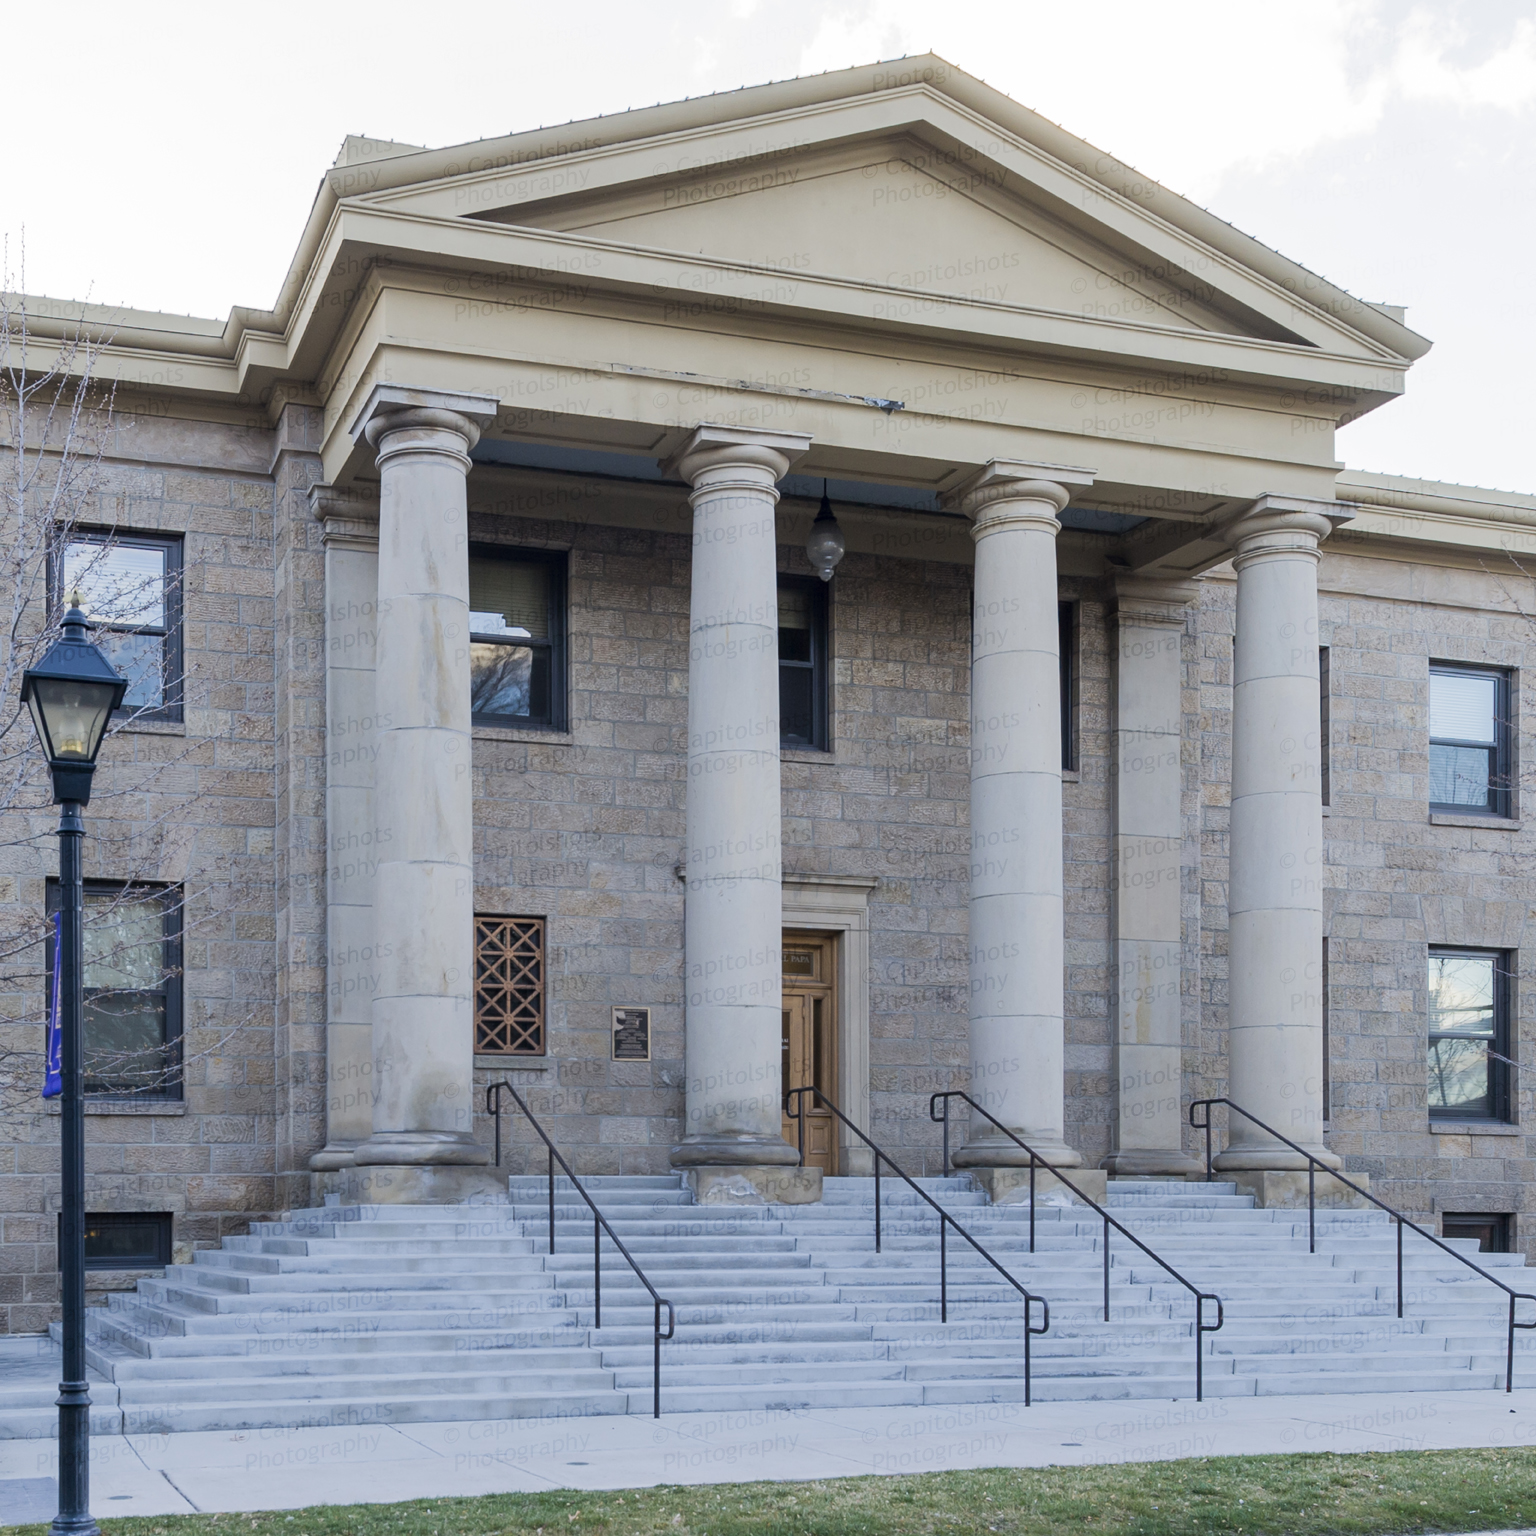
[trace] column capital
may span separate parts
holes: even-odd
[[[999,522],[997,514],[986,516],[988,509],[999,504],[1024,502],[1049,505],[1050,514],[1038,512],[1025,516],[1024,521],[1049,521],[1055,528],[1057,515],[1069,502],[1073,487],[1092,486],[1096,472],[1078,467],[1023,461],[993,459],[941,496],[943,507],[971,518],[978,527],[984,522],[990,525]]]
[[[1146,627],[1157,626],[1183,629],[1185,623],[1186,611],[1199,597],[1200,581],[1116,573],[1111,578],[1112,591],[1111,614],[1117,623]]]
[[[780,480],[809,449],[812,439],[808,434],[770,431],[704,423],[695,428],[677,450],[659,463],[664,477],[682,480],[691,485],[708,470],[728,467],[755,469],[768,472],[773,482]]]
[[[499,403],[494,396],[383,383],[374,384],[348,431],[354,442],[364,439],[377,450],[384,434],[405,430],[447,430],[464,439],[464,457],[475,446],[484,426],[495,419]]]
[[[1265,494],[1220,525],[1219,534],[1233,550],[1239,565],[1257,556],[1289,554],[1316,557],[1318,544],[1339,525],[1352,519],[1356,510],[1353,504],[1289,496]]]

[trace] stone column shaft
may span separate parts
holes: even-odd
[[[671,1154],[673,1166],[788,1166],[798,1157],[781,1135],[781,848],[775,485],[810,444],[803,436],[700,426],[666,470],[689,483],[694,516],[691,571],[686,834],[685,985],[686,1095],[684,1138]]]
[[[472,1137],[473,841],[468,622],[467,473],[480,422],[495,416],[494,399],[377,385],[353,429],[376,449],[381,479],[377,607],[374,940],[378,986],[372,1001],[374,1096],[371,1135],[353,1154],[359,1165],[480,1164],[489,1158]]]
[[[1183,648],[1186,612],[1198,589],[1194,583],[1119,576],[1115,583],[1111,818],[1111,932],[1113,973],[1110,1006],[1115,1091],[1114,1149],[1103,1166],[1119,1175],[1183,1176],[1198,1171],[1199,1164],[1182,1151],[1182,1053]]]
[[[1323,1145],[1321,948],[1323,928],[1323,850],[1321,796],[1317,578],[1318,543],[1346,513],[1333,504],[1266,495],[1227,529],[1238,579],[1233,681],[1232,788],[1229,858],[1229,1098],[1290,1139],[1338,1167]],[[1306,1160],[1237,1114],[1230,1115],[1229,1146],[1217,1162],[1225,1170],[1304,1170]]]
[[[1091,484],[1091,473],[1059,467],[994,461],[957,491],[953,502],[974,519],[975,561],[971,700],[970,1037],[972,1097],[1050,1161],[1071,1167],[1082,1163],[1064,1135],[1064,929],[1058,601],[1055,541],[1070,486]],[[953,1158],[958,1167],[1017,1167],[1029,1157],[979,1116],[973,1115],[967,1143]]]

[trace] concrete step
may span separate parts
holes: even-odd
[[[456,1207],[325,1207],[269,1222],[113,1297],[88,1320],[90,1363],[109,1377],[119,1429],[235,1429],[290,1425],[650,1411],[654,1305],[608,1235],[601,1235],[603,1328],[595,1328],[591,1212],[563,1179],[556,1186],[555,1253],[548,1250],[548,1185],[541,1176],[510,1176],[507,1203]],[[956,1232],[948,1234],[949,1322],[940,1321],[938,1216],[900,1180],[881,1180],[881,1252],[875,1253],[873,1180],[827,1179],[820,1206],[694,1207],[679,1176],[583,1181],[652,1284],[678,1308],[676,1338],[662,1346],[664,1408],[682,1411],[1023,1401],[1024,1308],[1019,1292]],[[1396,1318],[1396,1231],[1380,1212],[1319,1212],[1316,1253],[1308,1252],[1306,1212],[1258,1210],[1229,1183],[1110,1180],[1107,1208],[1180,1273],[1223,1298],[1226,1327],[1199,1339],[1209,1396],[1502,1386],[1504,1294],[1453,1256],[1408,1235],[1404,1246],[1405,1318]],[[966,1174],[919,1182],[1015,1279],[1051,1302],[1051,1331],[1031,1340],[1035,1394],[1042,1402],[1192,1395],[1196,1344],[1189,1291],[1120,1232],[1109,1236],[1111,1319],[1102,1319],[1104,1223],[1090,1208],[1057,1204],[1037,1207],[1033,1253],[1028,1208],[989,1206]],[[1520,1289],[1536,1289],[1518,1254],[1476,1259]],[[52,1388],[43,1403],[0,1403],[0,1424],[49,1413]],[[1519,1335],[1520,1370],[1536,1384],[1536,1336]]]

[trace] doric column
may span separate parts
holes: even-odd
[[[1111,1034],[1114,1087],[1114,1149],[1102,1166],[1119,1175],[1182,1176],[1200,1171],[1198,1163],[1182,1151],[1182,1018],[1183,646],[1187,608],[1199,592],[1195,582],[1120,576],[1114,579],[1113,709],[1111,804]]]
[[[374,1095],[371,1134],[353,1155],[363,1165],[480,1164],[489,1158],[472,1137],[473,835],[470,718],[466,475],[481,423],[494,418],[494,398],[378,384],[350,430],[375,448],[381,480],[376,643],[375,875],[373,937],[378,985],[372,1000]]]
[[[1310,1152],[1338,1165],[1323,1146],[1321,973],[1323,862],[1321,799],[1317,575],[1319,542],[1349,513],[1332,503],[1265,495],[1225,529],[1238,579],[1233,679],[1232,776],[1229,850],[1229,1097]],[[1229,1146],[1217,1163],[1224,1171],[1304,1170],[1305,1160],[1236,1114],[1230,1116]]]
[[[377,841],[373,794],[376,741],[375,645],[378,578],[378,504],[375,490],[315,486],[310,493],[325,552],[326,804],[326,1145],[309,1160],[316,1172],[353,1165],[355,1148],[371,1135],[373,1098],[372,1001],[378,982],[372,907]]]
[[[1064,985],[1062,763],[1056,552],[1057,515],[1070,499],[1069,487],[1092,484],[1091,471],[995,460],[957,489],[950,501],[972,519],[975,554],[971,712],[970,1018],[971,1094],[995,1116],[1054,1163],[1077,1167],[1082,1157],[1064,1139]],[[967,1143],[953,1159],[959,1167],[1015,1168],[1028,1163],[1027,1155],[978,1117],[973,1117]]]
[[[671,1154],[673,1166],[788,1166],[798,1157],[781,1135],[781,848],[776,549],[775,533],[776,483],[810,446],[807,436],[701,425],[664,468],[667,475],[687,481],[693,510],[686,812],[685,994],[686,1094],[684,1138]]]

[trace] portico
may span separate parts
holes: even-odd
[[[358,1111],[348,1100],[316,1169],[483,1165],[486,1153],[474,1136],[473,877],[468,856],[476,806],[469,716],[468,453],[498,410],[494,396],[377,385],[353,422],[352,435],[375,446],[380,481],[378,565],[332,562],[332,608],[376,611],[376,669],[361,650],[337,659],[333,735],[346,735],[340,712],[368,708],[375,742],[370,782],[351,790],[337,774],[337,815],[370,820],[371,881],[340,881],[331,899],[332,940],[380,957],[367,1030],[374,1088],[367,1135],[346,1134]],[[798,1155],[780,1134],[779,943],[784,886],[775,573],[785,536],[779,485],[816,447],[812,435],[701,423],[661,465],[665,484],[681,483],[691,505],[684,927],[685,1111],[670,1163],[739,1191],[742,1181],[773,1198],[815,1198],[820,1180],[792,1174]],[[1064,509],[1093,490],[1093,470],[1000,457],[954,478],[940,515],[966,518],[975,552],[969,615],[968,1017],[954,1021],[969,1046],[969,1091],[1043,1158],[1068,1169],[1085,1161],[1067,1133],[1064,871],[1057,549]],[[1317,1125],[1321,1054],[1317,994],[1285,978],[1314,975],[1322,937],[1318,881],[1281,873],[1315,867],[1320,843],[1315,705],[1316,543],[1348,514],[1335,504],[1259,497],[1225,525],[1239,570],[1232,875],[1238,980],[1233,1001],[1233,1094],[1291,1134]],[[1112,856],[1114,1144],[1103,1165],[1114,1173],[1186,1174],[1196,1167],[1181,1145],[1183,942],[1181,933],[1183,628],[1196,583],[1154,573],[1116,578]],[[1018,1197],[1029,1156],[979,1117],[954,1164],[974,1171],[997,1200]],[[1246,1173],[1289,1170],[1296,1156],[1253,1135],[1237,1138],[1223,1162]],[[339,1066],[356,1054],[356,988],[339,989],[331,1029]],[[370,526],[321,500],[336,542]],[[846,1088],[867,1103],[867,1078]]]

